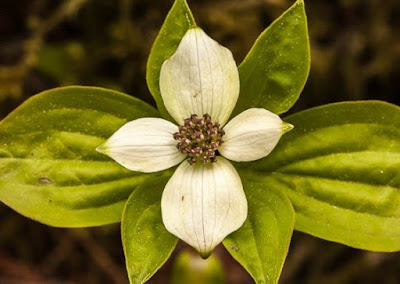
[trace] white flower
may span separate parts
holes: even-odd
[[[247,203],[240,177],[234,167],[226,158],[235,161],[251,161],[263,158],[272,151],[283,133],[291,129],[291,125],[285,123],[276,115],[264,109],[254,108],[246,110],[227,123],[236,103],[239,93],[239,77],[237,68],[231,52],[206,35],[200,28],[192,28],[185,34],[175,54],[162,65],[160,80],[160,90],[166,108],[179,126],[160,118],[141,118],[127,123],[116,132],[102,145],[96,150],[109,156],[128,169],[147,173],[167,169],[181,163],[165,187],[161,202],[163,222],[167,230],[193,247],[204,257],[209,256],[213,250],[227,235],[241,227],[247,216]]]

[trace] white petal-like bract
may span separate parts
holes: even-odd
[[[188,30],[184,36],[175,54],[162,65],[160,77],[160,90],[166,108],[173,118],[181,125],[184,119],[189,117],[193,114],[200,116],[207,113],[211,116],[214,122],[219,122],[222,126],[226,123],[237,101],[239,93],[239,77],[237,67],[231,52],[226,48],[222,46],[205,34],[203,30],[199,28],[194,28]]]
[[[291,125],[283,123],[279,116],[265,109],[257,108],[253,108],[242,112],[231,120],[224,128],[225,133],[224,142],[218,149],[222,156],[234,161],[251,161],[263,158],[269,154],[274,149],[283,133]]]
[[[176,165],[184,159],[185,155],[181,154],[176,148],[177,142],[173,137],[173,133],[177,132],[178,128],[175,124],[160,118],[139,118],[124,125],[118,130],[103,144],[96,149],[98,151],[109,156],[123,166],[134,171],[147,172],[157,172],[171,167]]]
[[[239,175],[229,161],[222,157],[218,157],[216,162],[211,164],[200,164],[190,165],[185,162],[181,164],[168,182],[163,192],[161,204],[163,222],[167,230],[193,247],[198,251],[203,258],[208,257],[216,246],[229,234],[241,227],[247,216],[247,202]]]

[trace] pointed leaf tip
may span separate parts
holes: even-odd
[[[228,252],[245,268],[257,283],[277,283],[288,251],[295,221],[293,208],[287,196],[281,192],[280,185],[278,184],[252,182],[246,179],[246,176],[241,173],[248,198],[249,206],[249,212],[247,220],[241,228],[227,237],[223,243]],[[246,175],[247,177],[256,180],[255,176]]]
[[[205,260],[209,258],[211,255],[213,251],[214,250],[209,250],[211,251],[206,251],[202,252],[204,251],[199,251],[199,256],[200,254],[201,258]]]
[[[102,144],[97,147],[96,148],[95,150],[100,153],[103,154],[108,155],[109,152],[108,151],[109,147],[107,146],[106,142]]]
[[[258,38],[243,62],[239,65],[240,83],[240,94],[239,99],[235,108],[233,114],[237,114],[248,108],[255,107],[260,107],[265,108],[277,114],[283,113],[290,109],[297,100],[306,82],[309,73],[310,65],[310,50],[308,34],[307,21],[304,6],[304,2],[300,0],[296,2],[267,28]]]
[[[283,120],[282,123],[282,135],[292,130],[295,127],[292,124],[284,122]]]

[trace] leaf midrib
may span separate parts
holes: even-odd
[[[393,217],[384,216],[373,214],[367,212],[354,210],[353,208],[347,208],[342,206],[338,206],[338,204],[334,204],[329,202],[326,200],[324,200],[316,198],[313,196],[305,194],[302,194],[294,190],[290,189],[286,182],[278,179],[278,182],[283,183],[284,183],[287,188],[289,188],[290,191],[293,191],[300,194],[305,197],[308,198],[312,199],[321,203],[327,204],[328,206],[333,207],[339,208],[344,210],[348,210],[355,213],[362,214],[374,217],[385,219],[393,219],[400,220],[400,216]],[[337,179],[332,179],[326,178],[329,180],[335,180]],[[284,175],[286,174],[281,174]],[[325,178],[320,178],[323,179]]]
[[[302,173],[297,173],[296,171],[286,172],[281,172],[275,171],[277,172],[272,172],[271,176],[272,175],[286,175],[290,176],[307,177],[319,179],[323,179],[328,180],[354,184],[363,185],[385,188],[391,188],[395,190],[400,190],[400,185],[397,187],[393,185],[389,185],[388,183],[383,184],[377,183],[367,182],[363,182],[358,180],[348,179],[341,179],[328,176],[318,175],[319,174],[314,174],[306,173],[308,174]]]
[[[39,158],[11,157],[0,157],[0,160],[6,161],[9,160],[13,161],[16,160],[16,161],[21,160],[29,162],[37,161],[50,162],[64,162],[75,163],[73,162],[82,163],[109,163],[114,164],[117,162],[113,162],[110,158],[110,160],[93,160],[77,159],[61,158],[63,159],[56,158],[52,159],[44,158]]]
[[[286,167],[293,165],[293,164],[307,161],[324,157],[332,156],[340,154],[352,154],[373,153],[394,154],[400,154],[399,152],[383,151],[382,151],[360,150],[362,151],[351,151],[328,153],[319,153],[313,156],[309,156],[299,159],[295,160],[291,160],[291,161],[287,163],[282,163],[281,161],[279,166],[275,168],[268,171],[267,173],[270,173],[279,172]],[[262,165],[257,167],[250,170],[245,170],[243,171],[250,172],[256,172],[265,174],[267,172],[262,169]],[[268,160],[265,162],[269,163],[274,162]],[[239,167],[239,169],[243,170],[243,168]],[[267,157],[263,159],[268,159],[268,157]]]

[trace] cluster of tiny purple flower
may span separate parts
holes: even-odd
[[[199,161],[204,164],[217,162],[216,161],[218,153],[217,152],[218,147],[223,143],[224,130],[220,129],[220,124],[217,122],[213,123],[210,114],[204,114],[202,118],[197,116],[195,113],[190,118],[186,118],[183,125],[179,127],[179,131],[173,134],[174,139],[178,141],[177,148],[182,154],[186,154],[189,158],[187,159],[188,163],[192,165]]]

